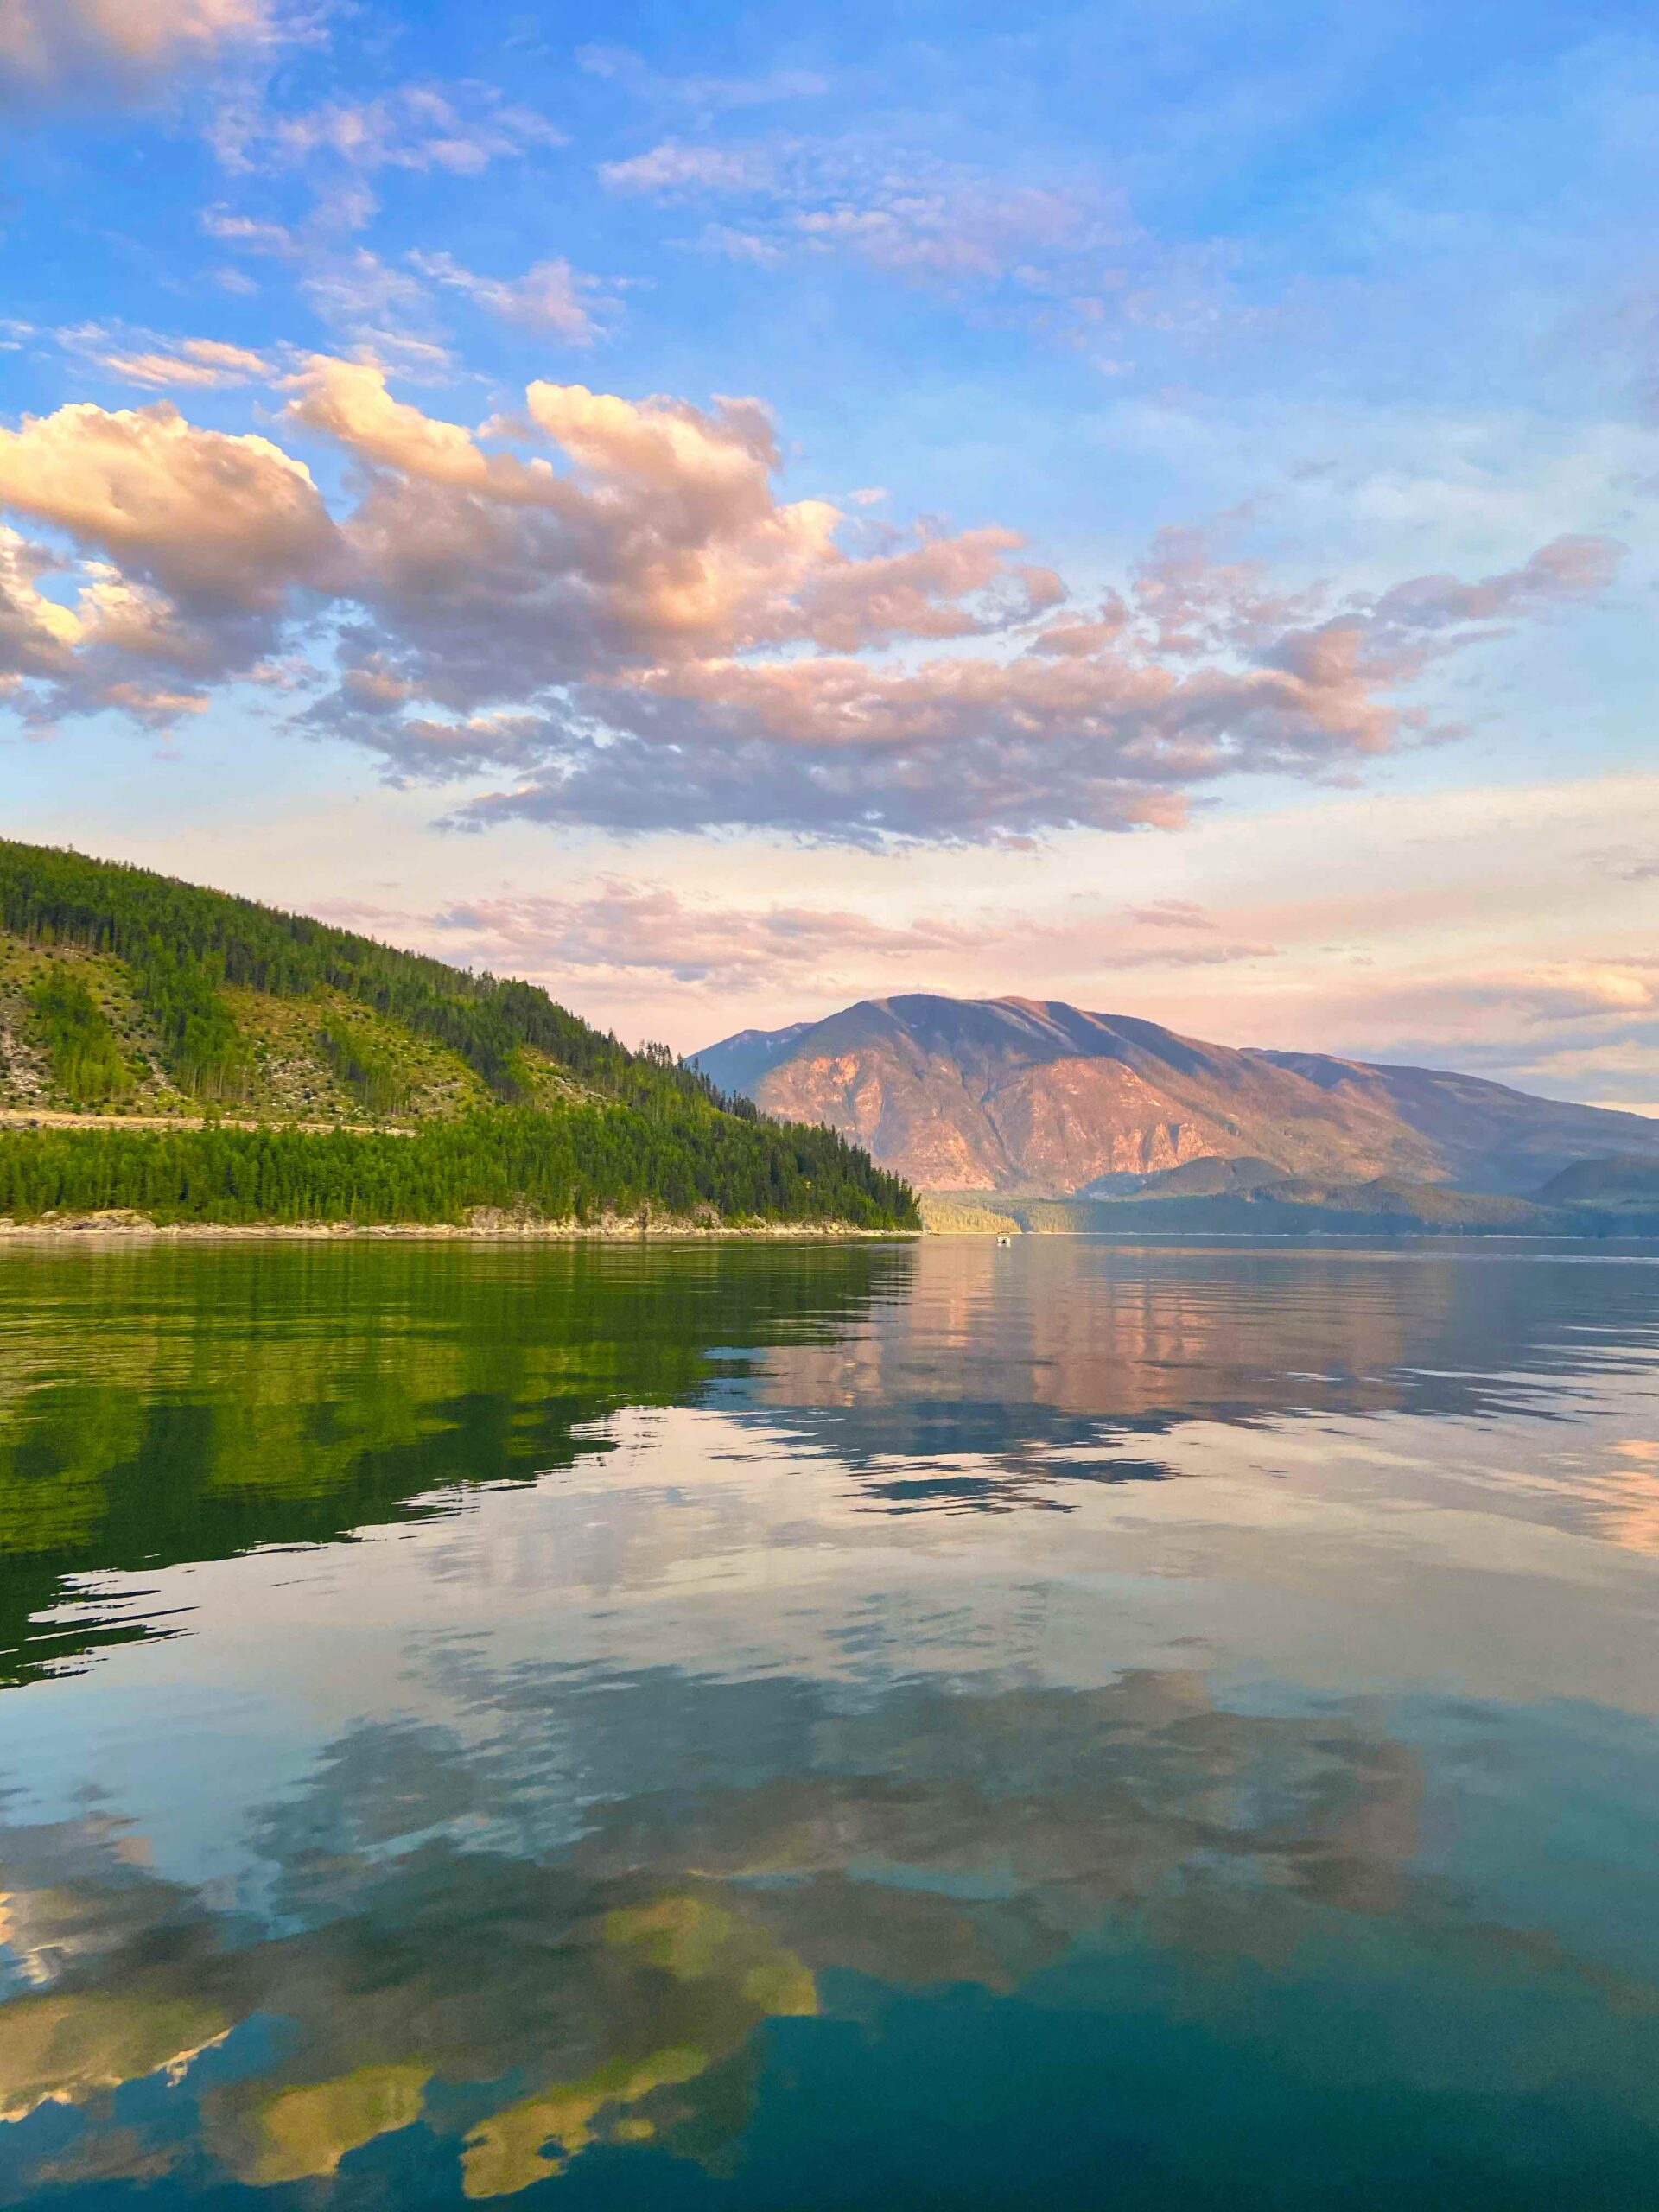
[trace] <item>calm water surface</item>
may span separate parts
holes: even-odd
[[[747,1250],[347,1245],[0,1252],[0,2203],[80,2208],[421,2208],[506,2196],[567,2212],[803,2212],[804,2208],[1649,2212],[1659,2197],[1659,1264],[1634,1247],[1131,1248],[1035,1240]]]

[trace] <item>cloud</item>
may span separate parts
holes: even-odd
[[[298,287],[321,322],[359,351],[395,364],[404,375],[449,367],[449,356],[439,335],[427,291],[408,270],[391,266],[365,247],[359,246],[347,251],[326,253],[315,259]]]
[[[1659,880],[1659,853],[1637,847],[1621,846],[1591,854],[1586,856],[1598,868],[1624,881],[1643,882]]]
[[[307,468],[269,440],[196,429],[164,400],[136,410],[108,410],[85,404],[67,405],[47,417],[25,417],[19,431],[0,429],[0,505],[62,530],[82,546],[99,549],[178,598],[257,610],[272,609],[295,582],[322,581],[336,543],[335,529]]]
[[[1630,954],[1548,959],[1505,968],[1478,967],[1450,982],[1427,976],[1370,978],[1363,997],[1334,1011],[1355,1041],[1352,1050],[1398,1063],[1438,1065],[1449,1064],[1547,1095],[1659,1112],[1659,959]]]
[[[145,728],[163,728],[182,714],[201,712],[209,703],[208,683],[248,658],[251,628],[245,616],[221,626],[189,618],[162,594],[127,578],[111,563],[93,561],[81,566],[70,596],[54,598],[40,589],[41,580],[60,576],[64,561],[53,550],[0,525],[0,699],[10,699],[29,725],[49,725],[66,715],[112,709]]]
[[[1379,626],[1396,623],[1403,631],[1432,632],[1465,624],[1500,620],[1548,612],[1554,607],[1598,596],[1611,584],[1624,548],[1603,536],[1568,535],[1559,537],[1531,556],[1524,565],[1466,585],[1448,575],[1427,576],[1396,587],[1375,603],[1370,619]]]
[[[93,326],[79,331],[59,333],[60,340],[114,375],[149,388],[217,389],[270,380],[274,372],[270,363],[257,352],[219,340],[197,339],[138,340],[137,350],[121,350],[134,341],[130,334],[121,341]]]
[[[779,499],[776,429],[754,400],[634,399],[545,379],[528,386],[523,417],[471,429],[393,395],[379,366],[324,357],[306,365],[283,420],[289,432],[324,438],[353,463],[352,505],[335,520],[308,470],[272,440],[194,429],[167,403],[126,413],[76,405],[0,435],[0,502],[110,562],[222,640],[263,658],[276,626],[323,595],[333,604],[340,680],[303,712],[302,727],[366,746],[404,780],[507,779],[461,799],[457,818],[475,825],[512,816],[614,830],[754,829],[869,845],[893,838],[1006,842],[1066,828],[1179,823],[1198,791],[1241,774],[1348,777],[1368,759],[1433,730],[1427,708],[1401,696],[1439,660],[1491,635],[1494,622],[1542,616],[1604,587],[1620,550],[1608,541],[1564,537],[1483,580],[1414,579],[1365,597],[1276,588],[1255,564],[1217,560],[1200,539],[1161,540],[1127,587],[1077,615],[1058,575],[1026,559],[1020,533],[1004,525],[906,533],[850,520],[830,500]]]
[[[434,942],[465,948],[467,957],[544,976],[568,976],[591,971],[741,989],[861,973],[897,962],[983,948],[987,929],[931,918],[891,926],[848,911],[789,906],[748,909],[685,900],[670,889],[608,878],[588,898],[573,900],[532,897],[471,901],[447,908],[429,919]]]
[[[209,134],[222,167],[233,175],[273,175],[296,171],[312,179],[319,196],[314,226],[343,232],[362,227],[377,207],[368,179],[385,170],[475,177],[499,160],[521,158],[534,149],[563,143],[563,135],[541,114],[505,99],[497,88],[464,79],[454,84],[410,83],[367,101],[333,100],[286,113],[257,93],[224,100]]]
[[[41,103],[79,99],[124,102],[143,98],[176,73],[205,67],[231,53],[274,43],[281,31],[271,0],[0,0],[0,104],[31,114]]]
[[[572,345],[586,346],[600,336],[604,312],[615,307],[614,293],[599,279],[577,270],[565,258],[544,258],[516,280],[491,278],[467,270],[447,253],[410,255],[411,264],[423,276],[461,294],[504,321],[531,329],[551,331]]]
[[[766,190],[773,181],[771,158],[760,149],[689,145],[668,140],[637,156],[600,164],[600,179],[610,190],[664,200],[705,193],[748,193]]]
[[[676,78],[655,72],[635,51],[618,46],[591,44],[576,50],[577,66],[590,76],[609,80],[637,97],[661,105],[686,107],[705,119],[724,111],[825,97],[832,88],[830,79],[817,71],[782,66],[749,75],[729,77],[700,75]]]
[[[251,672],[272,648],[297,588],[324,590],[340,581],[339,536],[308,470],[269,440],[197,429],[166,401],[131,411],[73,404],[0,434],[0,506],[63,534],[76,553],[22,543],[11,532],[8,628],[24,618],[29,631],[8,658],[14,690],[25,677],[35,686],[17,704],[35,721],[112,706],[153,727],[203,702],[202,687]],[[46,574],[64,575],[63,603],[44,601],[28,587]]]
[[[665,982],[740,994],[773,990],[806,995],[813,1000],[892,988],[894,974],[981,971],[988,956],[1007,961],[1011,946],[1039,944],[1052,953],[1085,944],[1100,949],[1109,967],[1160,967],[1223,963],[1261,957],[1270,948],[1236,944],[1183,949],[1139,942],[1121,915],[1101,910],[1055,925],[1001,911],[960,915],[926,915],[893,924],[842,908],[779,903],[760,906],[688,899],[671,887],[607,876],[575,898],[520,895],[470,899],[419,916],[362,906],[329,908],[330,917],[418,944],[444,957],[556,984],[596,979],[639,989]]]
[[[246,217],[220,205],[205,210],[199,221],[205,234],[240,251],[284,258],[293,258],[301,249],[292,232],[283,224]]]
[[[1262,311],[1247,305],[1234,283],[1229,250],[1198,240],[1173,245],[1157,239],[1134,219],[1124,197],[1086,173],[1040,179],[987,172],[869,134],[812,137],[779,134],[747,142],[667,137],[639,155],[600,165],[599,179],[608,190],[669,206],[721,201],[723,212],[686,243],[769,270],[791,261],[836,260],[872,269],[956,303],[982,321],[1017,323],[1085,350],[1116,373],[1125,363],[1100,351],[1109,325],[1120,353],[1124,342],[1207,344],[1222,330],[1262,321]]]
[[[1211,931],[1218,926],[1199,905],[1190,900],[1166,899],[1127,910],[1130,918],[1143,926],[1163,930]]]
[[[1382,1002],[1390,1019],[1455,1030],[1476,1016],[1504,1015],[1522,1023],[1548,1025],[1596,1021],[1659,1013],[1659,958],[1553,960],[1510,970],[1463,976],[1454,982],[1395,985]]]
[[[38,582],[57,565],[48,549],[30,543],[14,529],[0,526],[0,697],[11,696],[27,678],[60,678],[70,671],[82,626],[72,610],[41,593]]]

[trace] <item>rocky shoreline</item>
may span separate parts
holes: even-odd
[[[0,1240],[53,1243],[272,1241],[669,1241],[887,1240],[916,1236],[917,1230],[868,1229],[839,1222],[731,1224],[664,1217],[602,1217],[594,1222],[548,1221],[479,1208],[465,1224],[363,1224],[340,1222],[285,1224],[163,1224],[136,1211],[119,1209],[87,1214],[48,1215],[27,1223],[0,1216]]]

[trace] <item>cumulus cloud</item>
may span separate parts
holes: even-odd
[[[172,595],[194,601],[269,611],[296,582],[321,582],[335,542],[335,529],[306,467],[266,438],[196,429],[168,401],[136,410],[111,411],[86,404],[68,404],[48,417],[26,417],[18,431],[0,429],[0,505],[60,529],[82,546],[100,550]]]
[[[0,0],[0,104],[32,111],[42,102],[77,98],[123,100],[143,97],[175,73],[208,65],[226,54],[272,42],[280,29],[271,0]]]
[[[1611,582],[1623,548],[1604,537],[1565,534],[1539,550],[1522,566],[1468,584],[1449,575],[1433,575],[1399,585],[1376,601],[1368,616],[1375,626],[1396,626],[1402,633],[1436,632],[1467,624],[1500,621],[1516,616],[1539,614],[1563,604],[1598,597]]]
[[[1365,599],[1279,590],[1253,565],[1215,560],[1198,540],[1162,542],[1123,590],[1074,612],[1060,577],[1026,558],[1020,533],[1002,525],[906,533],[853,520],[830,500],[780,499],[776,430],[754,400],[634,399],[545,379],[528,387],[522,416],[469,428],[395,396],[377,365],[321,357],[305,366],[283,422],[288,434],[321,438],[352,461],[353,503],[336,520],[307,468],[271,439],[197,430],[166,402],[129,412],[74,405],[0,434],[0,502],[162,595],[203,670],[268,652],[283,617],[325,595],[334,604],[340,681],[305,712],[305,727],[368,746],[397,777],[438,781],[498,776],[500,788],[462,798],[459,818],[477,825],[508,815],[613,830],[760,828],[832,840],[1030,838],[1062,827],[1179,823],[1196,790],[1243,772],[1338,776],[1429,726],[1402,689],[1500,621],[1535,617],[1603,588],[1620,550],[1605,541],[1567,537],[1484,580],[1414,579]]]
[[[27,678],[60,678],[70,671],[82,627],[72,610],[41,592],[40,582],[56,565],[48,548],[30,543],[19,531],[0,525],[0,698],[15,695]]]
[[[10,616],[29,615],[35,650],[9,663],[14,686],[33,681],[23,710],[36,720],[111,705],[152,726],[200,706],[206,687],[253,671],[273,646],[297,588],[328,589],[341,582],[339,534],[307,469],[269,440],[200,430],[188,423],[170,402],[130,411],[75,404],[0,433],[0,505],[62,535],[73,552],[11,540]],[[66,578],[60,602],[22,591],[20,582],[52,574]]]

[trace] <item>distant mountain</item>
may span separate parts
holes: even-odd
[[[1659,1209],[1659,1157],[1626,1153],[1606,1157],[1581,1160],[1559,1173],[1535,1194],[1542,1204],[1558,1205],[1629,1206],[1643,1205]]]
[[[1284,1176],[1351,1187],[1388,1179],[1528,1196],[1573,1163],[1618,1154],[1659,1164],[1659,1123],[1635,1115],[1539,1098],[1471,1076],[1306,1053],[1226,1047],[1185,1038],[1150,1021],[1016,998],[967,1001],[921,993],[861,1002],[822,1020],[769,1033],[748,1031],[696,1054],[692,1062],[721,1089],[747,1096],[769,1115],[827,1123],[921,1190],[1014,1192],[1055,1197],[1131,1195],[1176,1170],[1167,1196],[1240,1196]]]

